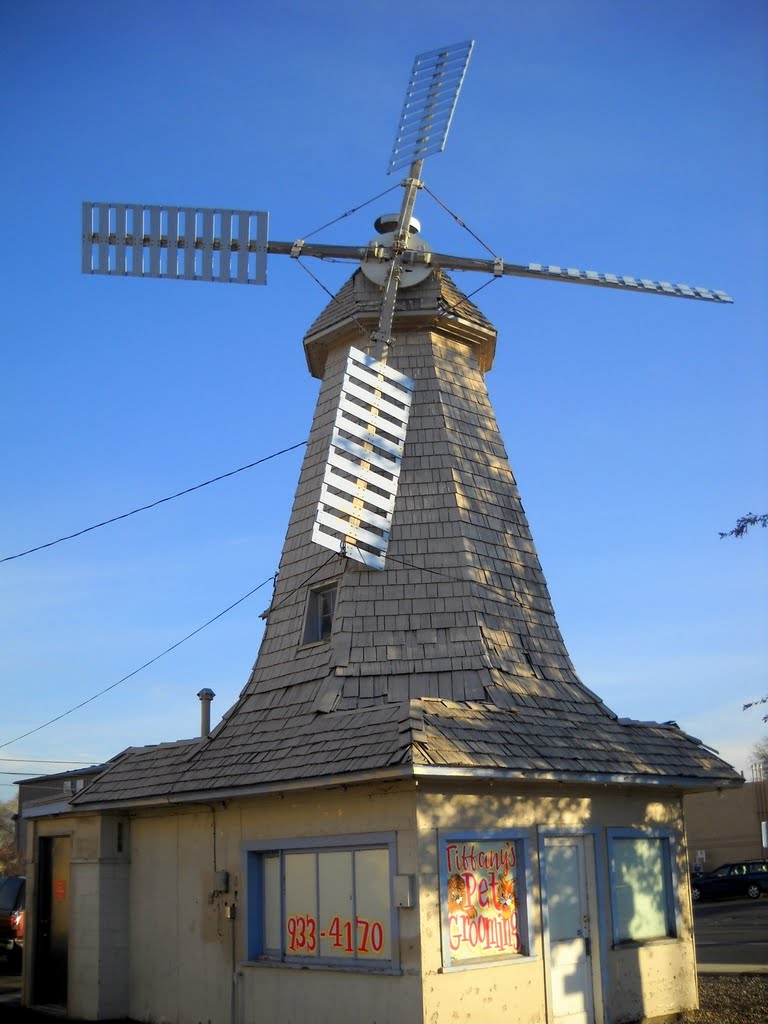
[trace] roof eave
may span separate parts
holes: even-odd
[[[137,808],[189,804],[209,803],[216,801],[294,791],[333,788],[349,785],[357,785],[365,783],[406,779],[414,775],[409,766],[377,769],[371,771],[323,776],[310,779],[301,779],[228,788],[162,794],[150,797],[107,800],[73,806],[73,810],[88,812],[106,811],[121,808]]]
[[[663,787],[691,791],[701,791],[739,787],[745,783],[744,777],[720,776],[709,779],[698,777],[655,774],[593,773],[563,771],[517,770],[497,768],[415,765],[413,772],[417,778],[479,778],[491,780],[504,780],[602,785],[617,785]]]
[[[90,812],[172,805],[194,804],[293,791],[334,788],[342,786],[410,779],[421,780],[454,780],[477,779],[485,781],[500,781],[592,785],[618,785],[663,788],[692,792],[739,787],[744,784],[744,777],[719,776],[708,779],[700,777],[640,774],[598,773],[583,773],[560,771],[518,770],[500,768],[415,765],[406,765],[393,768],[377,769],[365,772],[347,773],[248,786],[165,794],[149,797],[77,804],[72,805],[72,811]]]

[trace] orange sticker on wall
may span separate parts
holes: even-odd
[[[58,901],[62,901],[66,899],[67,883],[65,879],[54,880],[53,891],[54,900]]]

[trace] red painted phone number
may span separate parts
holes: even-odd
[[[384,942],[384,928],[381,922],[377,921],[372,922],[359,917],[355,918],[355,925],[349,920],[343,921],[336,915],[325,930],[319,932],[319,939],[332,939],[332,948],[347,954],[357,953],[362,955],[377,954],[383,950]],[[317,951],[318,929],[316,919],[310,915],[296,915],[288,918],[286,924],[288,938],[287,951],[293,953],[311,955]]]

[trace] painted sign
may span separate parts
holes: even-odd
[[[518,910],[517,842],[510,839],[483,840],[451,839],[443,843],[443,862],[441,876],[444,880],[444,891],[442,895],[442,910],[447,927],[444,931],[450,962],[520,955],[523,951]]]
[[[342,920],[339,916],[335,916],[324,930],[319,931],[319,939],[328,940],[329,946],[328,955],[347,956],[355,953],[359,956],[380,956],[384,948],[385,932],[383,923],[379,921],[372,922],[360,917],[356,917],[354,927],[351,920]],[[292,916],[287,919],[286,952],[295,955],[314,955],[318,948],[318,926],[315,918],[309,914]]]

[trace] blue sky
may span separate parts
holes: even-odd
[[[189,204],[270,210],[272,239],[294,240],[396,183],[385,171],[413,55],[471,37],[477,42],[446,149],[424,165],[427,185],[494,250],[510,261],[560,264],[718,288],[735,296],[731,307],[513,279],[494,282],[476,300],[499,328],[498,352],[487,381],[569,650],[584,681],[623,716],[676,721],[746,769],[748,749],[767,729],[742,703],[768,691],[768,531],[722,542],[717,535],[745,512],[768,512],[766,375],[767,95],[768,11],[756,0],[494,3],[302,3],[58,3],[29,0],[0,10],[0,98],[5,156],[0,167],[3,243],[0,558],[159,498],[306,439],[318,388],[305,366],[300,339],[328,297],[291,259],[272,257],[267,288],[97,278],[80,275],[80,204],[83,200]],[[79,703],[162,651],[275,573],[302,456],[299,452],[77,540],[0,566],[0,744]],[[215,689],[214,720],[235,700],[257,653],[268,586],[175,652],[58,724],[0,750],[0,758],[100,761],[126,747],[193,735],[199,724],[198,689]],[[484,252],[425,195],[415,210],[434,249],[471,255]],[[397,194],[318,236],[332,242],[367,242],[373,215],[400,204]],[[46,764],[0,761],[0,798],[12,795],[11,779]],[[314,262],[310,267],[333,291],[351,268]],[[466,292],[483,279],[456,275]]]

